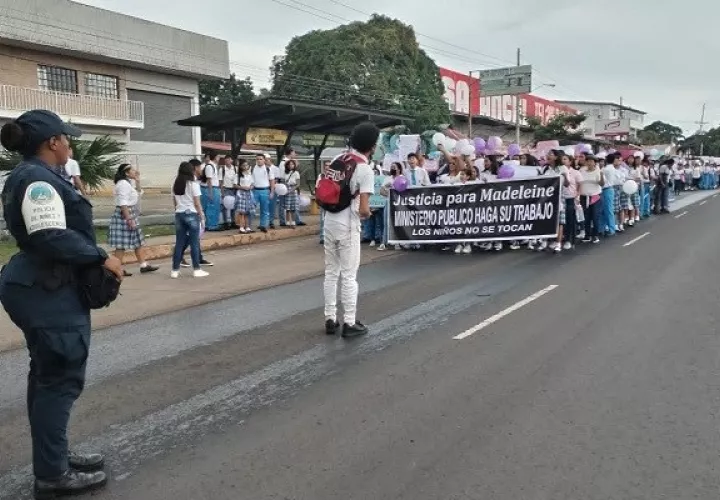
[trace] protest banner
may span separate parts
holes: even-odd
[[[371,209],[375,209],[384,208],[387,202],[387,198],[380,194],[382,187],[386,180],[386,176],[382,175],[375,175],[374,182],[374,194],[370,196],[369,205]]]
[[[561,186],[560,176],[545,176],[477,184],[438,185],[410,188],[403,192],[391,191],[390,207],[387,215],[389,244],[420,244],[521,240],[535,238],[554,238],[558,230]]]

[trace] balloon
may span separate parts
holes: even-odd
[[[575,154],[575,147],[573,146],[566,146],[564,150],[564,154],[568,156],[573,157]]]
[[[457,144],[459,148],[463,148],[468,145],[470,145],[470,140],[468,139],[460,139]]]
[[[232,210],[235,206],[235,197],[231,195],[228,195],[223,198],[223,205],[226,210]]]
[[[510,144],[508,147],[508,156],[519,156],[521,153],[521,149],[519,145],[517,144]]]
[[[436,146],[440,145],[445,143],[445,135],[439,132],[433,135],[432,140],[433,144]]]
[[[633,180],[628,180],[623,184],[622,188],[624,193],[628,195],[632,195],[638,192],[638,184]]]
[[[461,151],[460,151],[462,155],[467,156],[471,156],[476,153],[475,152],[475,147],[468,143],[464,145],[463,144]]]
[[[306,194],[301,194],[299,197],[298,203],[300,208],[302,209],[306,209],[307,208],[311,205],[311,201],[310,197]]]
[[[203,224],[201,224],[199,230],[199,238],[202,238],[205,232],[205,225]]]
[[[641,158],[641,160],[644,156],[644,153],[641,151],[635,151],[633,154],[633,156],[637,158]]]
[[[501,138],[496,136],[493,136],[488,139],[486,146],[486,150],[489,152],[497,152],[502,148],[503,142]]]
[[[284,184],[277,184],[275,187],[275,194],[279,196],[284,196],[288,194],[288,190],[286,185]]]
[[[394,189],[398,192],[403,192],[407,189],[408,185],[408,183],[407,179],[403,176],[399,176],[394,179],[393,184],[393,189]]]
[[[451,138],[447,137],[446,139],[445,137],[445,149],[449,151],[454,151],[457,144],[457,141]]]
[[[513,177],[515,172],[515,165],[520,162],[514,161],[504,161],[502,165],[498,170],[497,179],[509,179]]]
[[[650,155],[653,157],[657,157],[661,154],[660,153],[657,149],[653,149],[650,151]]]
[[[593,152],[592,146],[589,144],[581,144],[580,147],[580,152],[586,154],[592,154]]]
[[[473,142],[474,144],[476,155],[477,153],[479,155],[485,153],[486,143],[484,139],[480,137],[476,137]]]

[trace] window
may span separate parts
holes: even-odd
[[[88,73],[85,76],[85,94],[104,98],[117,99],[119,98],[118,87],[118,78],[113,76]]]
[[[78,93],[77,76],[77,71],[59,67],[39,65],[37,70],[38,76],[38,85],[41,90],[62,92],[69,93]]]

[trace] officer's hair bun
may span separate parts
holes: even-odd
[[[0,143],[6,150],[14,152],[21,150],[25,141],[25,134],[21,126],[14,121],[4,124],[0,130]]]

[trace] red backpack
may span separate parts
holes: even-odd
[[[351,192],[350,182],[358,164],[365,163],[365,159],[354,153],[346,153],[336,158],[322,175],[316,188],[315,197],[316,201],[320,207],[329,212],[334,213],[340,212],[348,208],[357,194]]]

